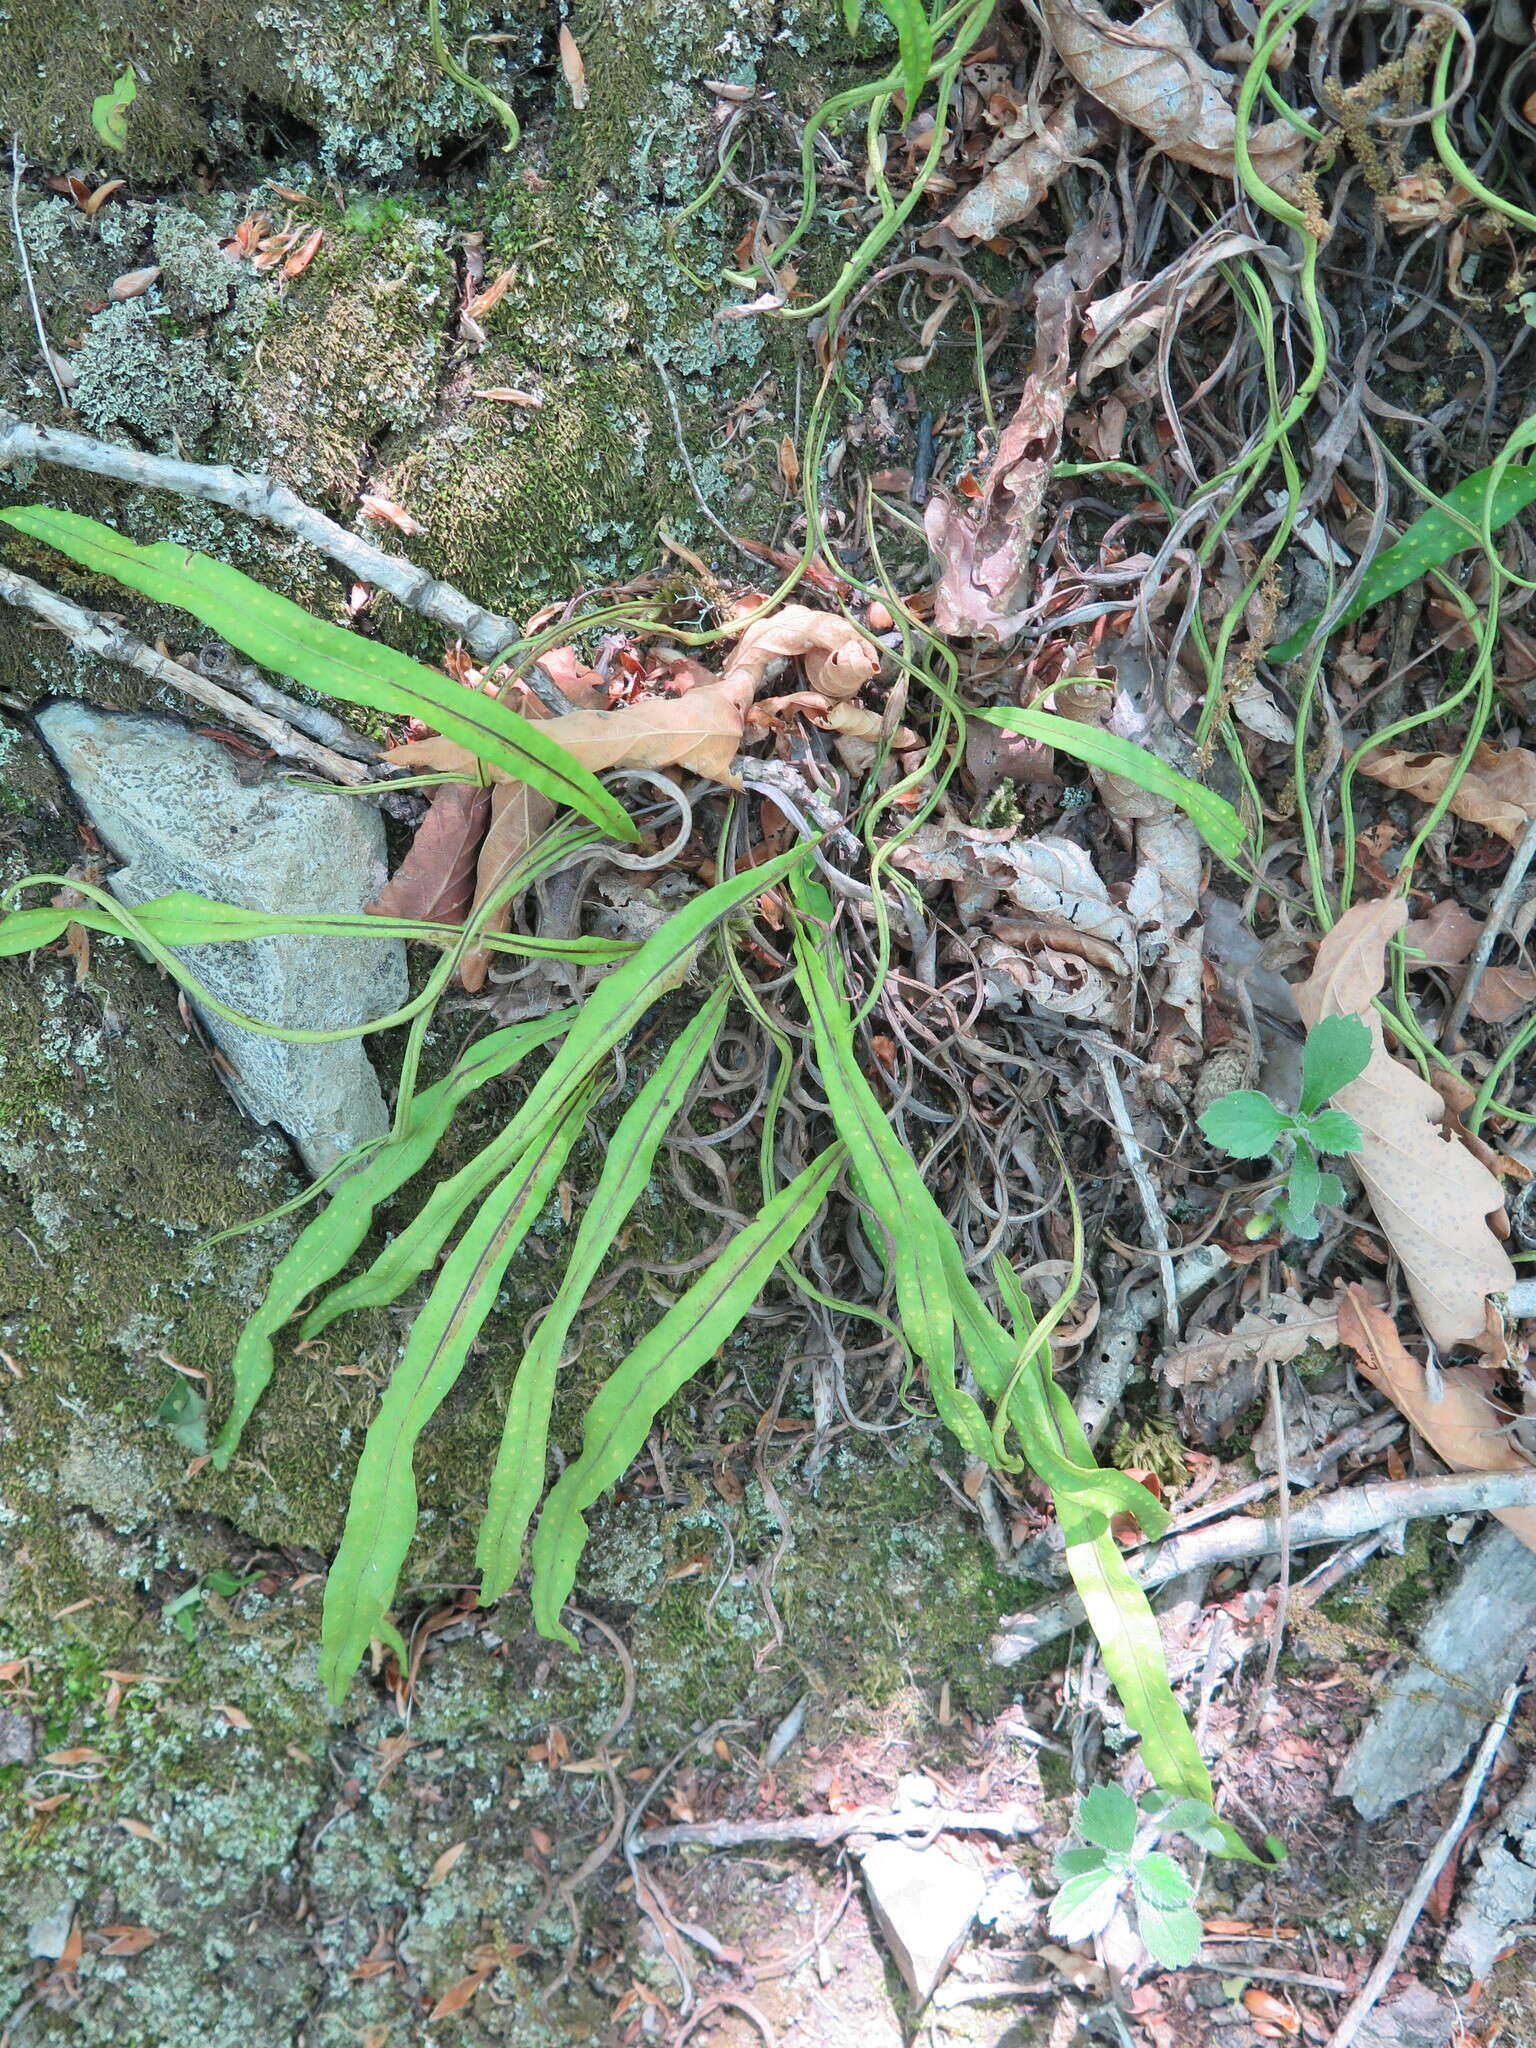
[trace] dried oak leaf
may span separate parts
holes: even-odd
[[[1450,803],[1452,814],[1481,826],[1510,843],[1517,844],[1536,815],[1536,753],[1520,748],[1503,750],[1480,744]],[[1448,785],[1457,760],[1450,754],[1394,752],[1369,756],[1361,772],[1374,780],[1428,804],[1438,801]]]
[[[746,703],[765,680],[769,666],[777,660],[799,658],[803,663],[809,687],[827,699],[852,698],[878,672],[882,650],[866,633],[840,614],[790,604],[745,625],[719,680],[737,690],[747,688]]]
[[[1175,0],[1160,0],[1132,24],[1115,21],[1091,0],[1042,0],[1042,11],[1051,42],[1075,81],[1119,118],[1140,130],[1169,156],[1219,176],[1235,177],[1235,116],[1226,96],[1235,90],[1236,80],[1208,64],[1195,50]],[[1250,156],[1259,175],[1270,183],[1300,170],[1306,139],[1286,122],[1276,120],[1253,129],[1248,138]]]
[[[1356,1353],[1365,1376],[1392,1401],[1448,1467],[1457,1472],[1531,1471],[1530,1464],[1515,1447],[1507,1431],[1508,1418],[1489,1399],[1483,1384],[1488,1375],[1480,1368],[1458,1367],[1441,1370],[1439,1397],[1431,1395],[1425,1368],[1406,1351],[1391,1317],[1354,1284],[1339,1303],[1339,1338]],[[1536,1508],[1516,1507],[1492,1511],[1528,1547],[1536,1551]]]
[[[1001,640],[1020,630],[1042,504],[1059,451],[1071,379],[1069,355],[1073,302],[1072,281],[1066,264],[1057,264],[1041,278],[1035,292],[1036,341],[1034,366],[1026,379],[1016,412],[1003,430],[977,499],[968,501],[941,487],[932,493],[924,513],[925,534],[940,571],[934,597],[934,621],[941,634]]]
[[[1332,1099],[1359,1124],[1364,1144],[1351,1158],[1378,1219],[1396,1251],[1424,1326],[1438,1349],[1486,1342],[1489,1296],[1511,1288],[1516,1272],[1487,1220],[1504,1207],[1496,1177],[1440,1128],[1442,1100],[1413,1070],[1388,1055],[1372,1001],[1384,985],[1386,944],[1407,922],[1407,905],[1398,897],[1356,903],[1321,942],[1310,977],[1295,990],[1298,1011],[1309,1029],[1326,1015],[1359,1015],[1372,1035],[1372,1055],[1362,1075]]]
[[[492,789],[488,827],[479,852],[471,915],[555,818],[555,805],[546,797],[520,781],[497,781]],[[483,987],[492,957],[489,949],[477,945],[466,952],[460,964],[458,981],[471,994]],[[503,933],[510,927],[511,899],[494,910],[484,927],[488,933]]]
[[[490,815],[491,790],[478,784],[448,783],[439,787],[402,863],[369,910],[383,916],[462,924],[473,900],[477,858]],[[396,749],[390,758],[397,758],[406,749]]]
[[[1470,1005],[1470,1014],[1481,1021],[1496,1025],[1507,1024],[1523,1013],[1536,999],[1536,976],[1526,970],[1495,965],[1487,968]]]
[[[754,692],[751,679],[729,670],[717,683],[697,685],[680,696],[647,698],[611,711],[581,710],[561,718],[550,727],[552,736],[584,766],[595,773],[615,767],[681,767],[732,788],[741,787],[730,766],[740,746],[746,711]]]
[[[1232,1332],[1197,1337],[1167,1355],[1160,1363],[1159,1375],[1177,1387],[1212,1384],[1240,1361],[1253,1363],[1284,1362],[1296,1357],[1312,1342],[1333,1349],[1339,1339],[1338,1303],[1324,1299],[1305,1304],[1298,1295],[1288,1292],[1272,1298],[1263,1310],[1245,1312]]]
[[[1040,134],[1027,140],[991,168],[940,224],[958,238],[988,241],[1008,227],[1031,216],[1048,193],[1065,166],[1092,145],[1092,134],[1077,125],[1074,97],[1052,112]]]

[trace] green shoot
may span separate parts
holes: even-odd
[[[1222,1854],[1227,1831],[1206,1802],[1149,1792],[1138,1805],[1116,1784],[1094,1786],[1080,1803],[1076,1824],[1084,1844],[1058,1851],[1053,1866],[1062,1883],[1049,1908],[1048,1929],[1059,1940],[1075,1944],[1105,1930],[1124,1898],[1133,1913],[1142,1942],[1155,1961],[1169,1969],[1187,1968],[1197,1957],[1202,1936],[1201,1921],[1193,1906],[1195,1890],[1182,1868],[1156,1844],[1164,1836],[1181,1835],[1203,1851]]]
[[[118,151],[125,149],[128,137],[127,110],[136,98],[136,79],[132,67],[127,65],[108,91],[94,99],[91,111],[92,125],[99,138],[109,147]]]
[[[1272,1157],[1285,1168],[1285,1191],[1270,1213],[1295,1237],[1309,1241],[1320,1235],[1317,1208],[1341,1203],[1345,1191],[1338,1176],[1319,1167],[1319,1155],[1342,1155],[1359,1150],[1364,1140],[1358,1124],[1347,1112],[1327,1106],[1331,1097],[1363,1073],[1373,1051],[1370,1032],[1360,1017],[1344,1015],[1324,1017],[1308,1035],[1304,1048],[1301,1099],[1296,1112],[1285,1112],[1262,1090],[1238,1090],[1216,1098],[1197,1121],[1207,1140],[1234,1158],[1248,1160]]]

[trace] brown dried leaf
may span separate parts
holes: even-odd
[[[94,217],[110,197],[124,188],[126,180],[120,178],[107,180],[82,199],[76,195],[77,203],[88,217]]]
[[[473,900],[477,858],[490,816],[491,790],[478,785],[451,783],[439,787],[403,861],[369,910],[379,915],[462,924]]]
[[[1339,1304],[1339,1338],[1357,1353],[1364,1375],[1392,1401],[1448,1467],[1457,1472],[1528,1471],[1532,1468],[1516,1449],[1505,1427],[1509,1419],[1492,1404],[1484,1390],[1485,1373],[1478,1368],[1454,1367],[1440,1372],[1440,1397],[1432,1398],[1424,1367],[1408,1353],[1389,1314],[1370,1300],[1362,1287],[1353,1284]],[[1517,1507],[1492,1511],[1528,1547],[1536,1551],[1536,1507]]]
[[[143,296],[162,274],[159,265],[152,265],[130,271],[119,276],[109,285],[107,296],[111,303],[123,303]]]
[[[407,536],[420,534],[423,530],[419,522],[396,502],[379,493],[366,493],[359,498],[359,509],[362,515],[373,520],[390,524]]]
[[[746,710],[753,694],[750,680],[730,672],[718,682],[698,686],[675,698],[649,698],[610,711],[580,710],[560,718],[549,730],[562,746],[593,773],[620,766],[662,768],[678,765],[729,787],[740,787],[730,765],[740,746]]]
[[[441,1997],[428,2015],[428,2024],[458,2012],[469,2004],[494,1973],[494,1969],[483,1969],[475,1972],[459,1980]]]
[[[575,109],[580,112],[587,106],[588,91],[582,54],[571,31],[565,23],[561,23],[558,33],[558,41],[561,66]]]
[[[554,820],[555,806],[548,798],[521,782],[499,780],[491,790],[490,822],[479,852],[472,909],[477,910],[511,867]],[[481,945],[466,951],[459,968],[459,982],[468,992],[477,992],[484,985],[492,953]],[[491,933],[504,933],[510,925],[511,900],[494,912],[483,929]]]
[[[288,279],[297,278],[311,265],[323,242],[325,231],[323,227],[315,227],[296,250],[287,257],[282,267],[282,275]]]
[[[1051,189],[1064,166],[1092,146],[1093,134],[1080,128],[1075,118],[1075,96],[1051,113],[1041,133],[1023,143],[991,168],[941,223],[957,238],[987,241],[1033,213]]]
[[[222,1716],[229,1727],[240,1732],[254,1732],[253,1724],[243,1710],[231,1704],[220,1703],[214,1705],[213,1710]]]
[[[1321,942],[1310,978],[1295,989],[1298,1011],[1309,1029],[1325,1015],[1359,1015],[1371,1033],[1373,1050],[1365,1072],[1332,1099],[1360,1125],[1364,1147],[1351,1157],[1376,1215],[1403,1264],[1408,1287],[1425,1327],[1438,1349],[1485,1342],[1488,1296],[1507,1291],[1515,1279],[1514,1268],[1486,1220],[1504,1206],[1495,1176],[1440,1129],[1441,1099],[1414,1071],[1388,1055],[1372,1002],[1385,982],[1385,944],[1407,921],[1407,906],[1399,897],[1356,903]]]
[[[105,1763],[109,1760],[102,1752],[90,1747],[80,1746],[47,1753],[42,1760],[45,1764],[66,1768],[88,1763]]]
[[[158,1931],[145,1925],[115,1924],[95,1930],[98,1935],[107,1938],[103,1953],[113,1956],[131,1956],[141,1953],[161,1938]]]
[[[1212,1384],[1239,1361],[1255,1363],[1284,1362],[1297,1356],[1312,1342],[1331,1349],[1339,1340],[1337,1304],[1329,1299],[1305,1303],[1296,1294],[1290,1292],[1271,1298],[1263,1311],[1247,1311],[1232,1332],[1199,1337],[1179,1347],[1162,1361],[1158,1371],[1170,1384],[1181,1387]]]
[[[465,1853],[469,1845],[466,1838],[452,1845],[438,1856],[423,1888],[432,1888],[442,1883],[449,1875]]]
[[[1502,750],[1480,744],[1450,803],[1452,814],[1483,827],[1512,844],[1518,843],[1536,813],[1536,754],[1522,748]],[[1395,752],[1369,756],[1360,771],[1374,780],[1430,805],[1446,791],[1457,757],[1448,754]]]
[[[540,394],[506,386],[474,388],[470,394],[471,398],[506,404],[525,409],[537,409],[543,406],[545,398]]]
[[[1419,968],[1460,966],[1466,962],[1482,929],[1481,924],[1455,899],[1446,898],[1432,905],[1423,919],[1410,921],[1404,928],[1404,944],[1421,954],[1423,958],[1409,958],[1409,972]]]
[[[1536,998],[1536,976],[1525,970],[1494,965],[1487,968],[1470,1005],[1470,1014],[1481,1021],[1497,1025],[1507,1024],[1526,1010]]]
[[[1226,95],[1234,91],[1236,80],[1212,67],[1196,53],[1175,0],[1158,0],[1132,25],[1116,21],[1090,0],[1042,0],[1042,11],[1050,39],[1067,70],[1085,90],[1173,158],[1224,177],[1235,177],[1235,115]],[[1251,130],[1247,141],[1255,169],[1269,183],[1300,170],[1306,139],[1281,120]]]
[[[840,614],[789,604],[743,628],[720,680],[741,687],[750,686],[746,701],[764,681],[769,664],[778,659],[802,659],[810,688],[829,698],[851,698],[878,672],[881,648],[851,621]]]
[[[124,1831],[138,1839],[152,1843],[164,1851],[168,1846],[163,1837],[146,1823],[135,1818],[119,1817],[118,1824]]]
[[[1059,450],[1070,382],[1069,350],[1074,296],[1067,264],[1057,264],[1041,278],[1035,293],[1036,335],[1034,367],[1026,379],[1016,412],[1004,429],[977,498],[971,502],[943,489],[935,489],[924,512],[925,531],[940,572],[934,600],[934,621],[941,634],[1002,640],[1020,628],[1041,507]]]

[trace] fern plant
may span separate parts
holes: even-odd
[[[577,1579],[590,1509],[637,1455],[660,1409],[720,1350],[847,1175],[876,1258],[888,1264],[904,1339],[925,1368],[937,1414],[968,1454],[1000,1470],[1030,1466],[1054,1493],[1070,1568],[1152,1775],[1173,1796],[1210,1808],[1211,1781],[1171,1689],[1155,1618],[1110,1533],[1111,1516],[1129,1512],[1150,1538],[1167,1526],[1167,1511],[1134,1479],[1098,1466],[1069,1401],[1052,1376],[1050,1331],[1068,1311],[1082,1271],[1082,1233],[1074,1196],[1074,1280],[1051,1312],[1040,1319],[1004,1262],[993,1273],[1011,1328],[996,1317],[967,1273],[959,1245],[858,1063],[853,1013],[823,929],[831,909],[804,844],[699,893],[640,946],[542,940],[488,930],[500,905],[579,844],[636,831],[609,791],[563,754],[551,732],[387,649],[319,621],[230,567],[167,544],[142,549],[89,519],[34,507],[0,513],[1,520],[154,598],[182,605],[264,666],[340,697],[421,716],[579,812],[536,843],[464,927],[250,912],[182,892],[129,910],[99,886],[75,880],[73,907],[20,906],[0,920],[0,955],[26,952],[57,939],[72,920],[134,940],[201,1004],[258,1032],[274,1028],[221,1006],[183,965],[176,948],[302,930],[371,941],[391,930],[437,946],[442,954],[421,992],[393,1015],[348,1030],[276,1033],[313,1042],[410,1025],[392,1132],[348,1161],[329,1204],[298,1233],[238,1342],[212,1462],[226,1469],[275,1371],[275,1338],[312,1298],[299,1332],[308,1339],[351,1310],[391,1303],[434,1274],[364,1440],[322,1618],[322,1675],[338,1699],[373,1641],[406,1653],[391,1611],[417,1520],[414,1448],[462,1370],[515,1252],[541,1210],[623,1043],[665,995],[685,985],[708,949],[730,950],[733,924],[769,888],[787,899],[796,986],[808,1020],[832,1133],[827,1147],[771,1199],[610,1374],[587,1411],[581,1449],[545,1495],[547,1433],[561,1348],[603,1259],[623,1228],[724,1020],[730,976],[722,973],[624,1116],[546,1317],[517,1369],[478,1541],[483,1599],[499,1598],[519,1573],[527,1531],[544,1498],[530,1553],[534,1622],[548,1638],[570,1641],[561,1613]],[[579,1008],[489,1033],[428,1088],[415,1085],[426,1028],[458,959],[472,945],[608,962],[610,970]],[[342,1277],[386,1200],[430,1168],[438,1145],[464,1102],[539,1048],[551,1056],[519,1108],[463,1166],[431,1184],[415,1213],[358,1274]],[[1226,1854],[1250,1855],[1234,1832],[1213,1818]],[[10,893],[59,886],[62,876],[31,876]]]

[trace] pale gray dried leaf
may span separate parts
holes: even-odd
[[[1240,1361],[1252,1363],[1284,1362],[1296,1357],[1313,1342],[1331,1350],[1338,1342],[1337,1303],[1329,1298],[1306,1303],[1290,1291],[1271,1298],[1263,1310],[1246,1311],[1232,1332],[1201,1335],[1178,1347],[1161,1361],[1157,1374],[1175,1387],[1200,1386],[1215,1382]]]
[[[992,167],[960,201],[941,224],[958,238],[986,241],[1029,216],[1038,208],[1066,164],[1080,157],[1094,140],[1092,133],[1079,127],[1075,115],[1075,98],[1070,98],[1050,115],[1041,133],[1028,139]]]
[[[978,497],[970,501],[936,488],[925,509],[925,531],[940,572],[934,600],[934,621],[942,634],[1002,640],[1021,629],[1041,506],[1058,456],[1070,382],[1069,348],[1074,294],[1070,269],[1062,262],[1044,275],[1036,288],[1036,361],[1024,385],[1018,407],[1002,433]]]
[[[1091,0],[1040,0],[1048,35],[1065,67],[1079,84],[1121,119],[1140,130],[1169,156],[1222,177],[1235,176],[1235,117],[1227,96],[1236,92],[1236,79],[1215,69],[1196,53],[1175,0],[1158,0],[1133,25],[1115,21]],[[1253,128],[1248,137],[1250,155],[1258,174],[1269,183],[1292,176],[1301,168],[1306,138],[1283,120]]]
[[[1152,279],[1135,282],[1088,304],[1083,315],[1084,348],[1079,368],[1079,383],[1085,390],[1095,375],[1121,366],[1141,343],[1159,334],[1197,308],[1218,281],[1218,265],[1263,252],[1266,246],[1254,238],[1221,227],[1206,231]]]

